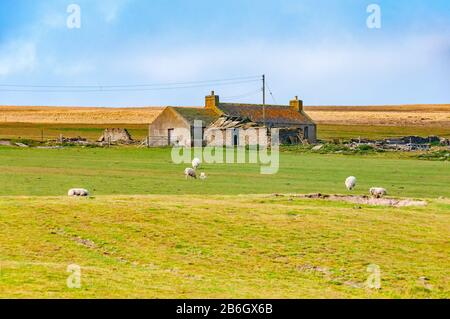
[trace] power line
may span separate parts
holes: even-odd
[[[244,77],[238,77],[222,79],[196,81],[176,82],[158,83],[148,84],[112,85],[99,85],[101,84],[93,85],[33,85],[11,84],[0,84],[0,87],[23,88],[35,88],[74,89],[109,89],[132,88],[162,87],[186,85],[209,84],[218,84],[231,82],[251,80],[255,80],[259,78],[259,76],[246,76]]]
[[[195,83],[205,83],[203,84],[194,84],[190,85],[172,84],[172,86],[165,86],[159,85],[151,88],[151,85],[133,86],[90,86],[85,89],[79,86],[69,86],[67,87],[57,86],[52,89],[46,90],[37,89],[37,87],[27,89],[27,85],[24,89],[0,89],[0,92],[11,92],[24,93],[28,92],[47,93],[81,93],[104,92],[127,92],[152,91],[182,89],[216,86],[224,86],[260,82],[256,79],[254,80],[231,81],[225,82],[214,82],[200,81]],[[41,88],[53,88],[48,86],[41,86]],[[61,89],[55,89],[60,87]],[[69,88],[66,90],[62,89]]]
[[[275,104],[277,104],[276,100],[272,92],[267,83],[266,81],[266,85],[270,95],[271,95],[272,99],[273,100]]]

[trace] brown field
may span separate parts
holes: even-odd
[[[308,114],[319,124],[348,125],[364,125],[387,126],[401,126],[405,127],[410,126],[428,126],[450,129],[450,104],[444,105],[412,105],[390,106],[325,106],[327,107],[310,106],[305,108]]]
[[[412,105],[390,106],[308,106],[304,109],[318,124],[365,125],[413,126],[446,126],[450,128],[450,104],[444,105]],[[164,108],[163,107],[127,108],[76,107],[42,107],[26,106],[22,107],[10,106],[0,106],[0,123],[17,123],[76,124],[147,124],[153,121]]]
[[[160,107],[130,108],[72,107],[37,107],[27,106],[23,107],[5,106],[0,106],[0,138],[44,140],[58,138],[61,134],[66,137],[73,137],[80,136],[91,139],[95,139],[99,137],[103,129],[111,126],[127,128],[135,139],[144,139],[147,134],[147,125],[153,121],[164,108]],[[323,139],[344,139],[361,137],[366,138],[383,138],[399,136],[416,135],[424,136],[435,135],[446,137],[450,137],[450,104],[444,105],[412,105],[390,106],[309,106],[305,107],[306,112],[318,123],[318,138]]]
[[[70,124],[147,124],[152,122],[160,113],[165,108],[161,107],[129,108],[112,108],[90,107],[33,107],[0,106],[0,123],[23,123]]]

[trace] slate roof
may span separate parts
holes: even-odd
[[[309,124],[315,124],[305,113],[295,111],[288,106],[270,105],[266,105],[265,109],[265,113],[266,124],[270,126],[283,126]],[[264,123],[263,109],[263,105],[253,104],[219,103],[219,109],[229,116],[247,118],[253,122],[260,124]]]
[[[248,129],[248,128],[252,127],[256,127],[259,125],[256,123],[252,122],[248,119],[244,119],[241,117],[232,117],[224,115],[211,124],[211,128],[218,129],[240,128]]]
[[[204,108],[186,107],[173,107],[173,109],[183,117],[192,125],[194,125],[194,121],[196,120],[203,121],[203,124],[205,127],[210,125],[213,122],[219,118],[219,115],[214,112],[215,111],[208,110]]]
[[[244,121],[247,120],[260,125],[264,125],[263,106],[264,105],[257,104],[220,103],[217,108],[224,114],[219,114],[211,110],[206,109],[202,107],[171,107],[184,118],[193,126],[195,120],[203,121],[203,125],[206,127],[210,125],[224,115],[233,118],[239,118]],[[298,112],[292,109],[288,106],[274,105],[266,105],[265,110],[265,124],[274,127],[281,126],[281,127],[302,125],[307,124],[315,124],[304,112]]]

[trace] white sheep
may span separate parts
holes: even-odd
[[[73,188],[75,189],[70,189],[68,192],[68,196],[73,197],[85,197],[89,196],[89,191],[85,189],[79,188]]]
[[[196,179],[197,177],[195,169],[191,168],[186,168],[184,174],[185,174],[185,178],[188,179],[188,178],[192,178]]]
[[[200,179],[202,180],[206,180],[207,178],[207,176],[203,171],[200,175]]]
[[[356,177],[352,176],[351,176],[346,179],[345,184],[346,188],[350,191],[354,189],[356,187],[356,183],[357,181]]]
[[[383,188],[379,187],[374,187],[369,190],[369,191],[372,196],[376,198],[381,198],[387,195],[387,190]]]
[[[196,158],[194,158],[192,162],[192,167],[195,169],[199,168],[199,167],[201,163],[200,159]]]

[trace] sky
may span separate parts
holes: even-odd
[[[262,98],[260,76],[265,73],[269,90],[268,103],[285,104],[296,95],[307,105],[365,105],[450,103],[450,1],[446,0],[169,0],[1,0],[0,5],[0,105],[110,106],[114,107],[179,105],[188,106],[204,105],[204,96],[213,90],[225,101],[260,103]],[[374,14],[366,10],[372,3],[380,7],[380,28],[369,28],[366,21]],[[67,23],[74,16],[67,9],[73,3],[80,8],[80,28],[69,28]],[[252,81],[214,82],[205,81],[251,77]],[[191,83],[187,85],[177,85],[175,89],[172,83]]]

